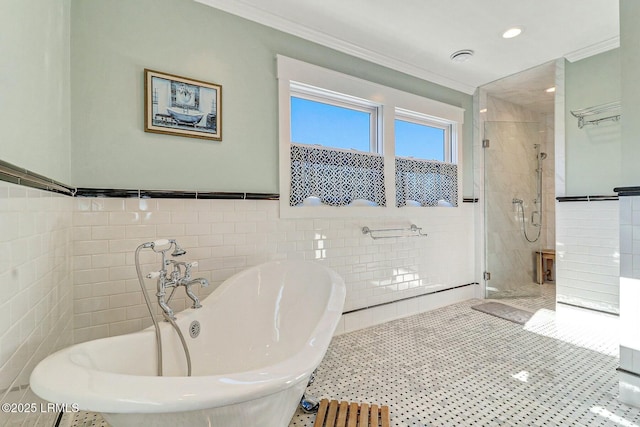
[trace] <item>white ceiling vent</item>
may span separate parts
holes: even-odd
[[[469,49],[463,49],[465,50],[460,50],[455,52],[451,54],[450,59],[455,62],[459,62],[460,63],[465,62],[471,59],[474,53],[474,51]]]

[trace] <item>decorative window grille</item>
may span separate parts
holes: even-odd
[[[379,206],[385,206],[384,161],[381,154],[360,152],[292,143],[290,148],[291,164],[291,187],[289,205],[294,206],[300,205],[307,197],[314,196],[319,198],[323,204],[334,206],[345,206],[357,199],[363,199],[374,202]]]
[[[443,200],[454,206],[458,206],[457,183],[457,164],[406,158],[396,157],[396,205],[400,207],[406,205],[407,200],[412,200],[418,202],[423,206],[438,206],[438,202]]]

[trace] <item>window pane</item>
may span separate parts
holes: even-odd
[[[395,121],[395,155],[402,157],[412,157],[421,159],[445,161],[445,130],[443,129],[397,119]]]
[[[291,96],[291,140],[296,143],[311,144],[317,144],[330,147],[346,149],[354,149],[367,152],[371,151],[371,115],[370,113]]]

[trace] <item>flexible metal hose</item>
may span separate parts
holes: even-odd
[[[526,225],[524,219],[524,207],[522,203],[517,203],[518,206],[521,213],[521,227],[525,238],[528,242],[532,243],[536,242],[539,238],[541,233],[541,224],[537,226],[537,235],[534,239],[530,239],[528,235],[527,234]]]
[[[135,265],[138,278],[147,307],[155,329],[156,339],[157,369],[157,376],[163,376],[162,349],[161,334],[159,325],[154,315],[148,292],[144,284],[144,280],[141,271],[139,259],[139,253],[142,248],[149,247],[144,244],[138,246],[135,252]],[[172,326],[177,333],[181,341],[182,346],[185,353],[187,364],[187,376],[191,376],[192,368],[190,355],[185,338],[175,321],[162,310],[162,313],[164,317]],[[174,288],[168,300],[170,300],[177,288]]]
[[[536,177],[537,197],[534,203],[538,204],[539,224],[533,223],[533,214],[532,217],[532,224],[537,227],[537,234],[534,239],[530,239],[527,233],[524,217],[524,207],[521,199],[517,202],[521,215],[521,227],[526,240],[531,243],[537,242],[541,234],[543,209],[542,188],[542,161],[547,157],[546,153],[541,153],[539,144],[535,144],[534,147],[538,151],[536,156],[537,162]],[[514,199],[514,201],[518,199]]]
[[[163,311],[163,315],[166,320],[171,324],[176,331],[181,341],[186,358],[187,364],[187,376],[191,376],[192,369],[191,364],[191,360],[190,355],[186,341],[180,329],[174,320],[171,318]]]
[[[137,275],[148,310],[155,329],[156,338],[157,370],[157,376],[163,376],[162,359],[162,348],[160,328],[153,313],[151,302],[146,288],[144,284],[144,280],[141,271],[139,259],[139,251],[146,246],[143,244],[138,246],[135,252],[135,263]]]

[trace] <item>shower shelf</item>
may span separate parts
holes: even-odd
[[[619,121],[621,117],[620,111],[621,107],[620,102],[617,101],[577,110],[572,110],[571,113],[574,117],[578,118],[578,126],[581,130],[585,125],[597,125],[602,122],[607,121]],[[605,113],[609,113],[609,115],[589,120],[585,120],[586,117],[605,114]]]
[[[428,235],[422,232],[422,228],[418,227],[414,224],[412,224],[407,228],[400,228],[378,229],[371,229],[366,226],[362,227],[362,234],[368,234],[371,238],[375,240],[379,239],[392,238],[415,237],[427,237]],[[374,235],[374,233],[397,232],[401,232],[403,231],[407,231],[415,234],[400,234],[396,233],[395,235]]]

